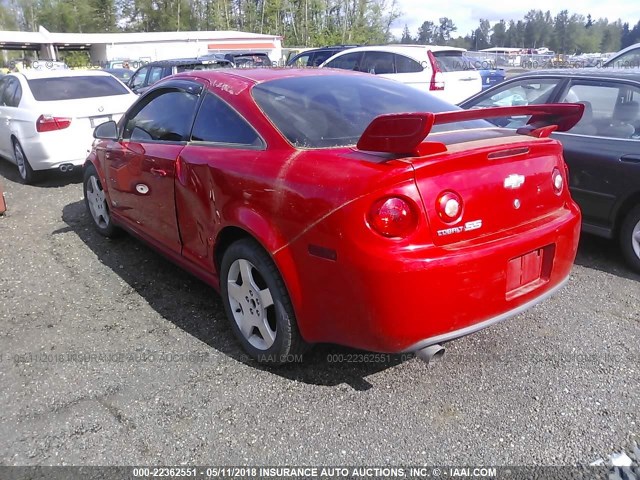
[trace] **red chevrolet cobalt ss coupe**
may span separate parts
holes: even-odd
[[[258,361],[277,365],[314,343],[326,342],[379,352],[415,352],[425,359],[440,349],[441,344],[518,314],[557,291],[568,279],[578,244],[581,215],[567,188],[567,174],[560,143],[547,137],[554,130],[569,130],[580,118],[584,106],[571,104],[462,110],[402,83],[365,74],[331,70],[260,69],[236,71],[203,71],[180,74],[161,81],[135,103],[117,125],[110,121],[96,128],[94,145],[85,165],[84,188],[87,208],[100,234],[112,236],[121,228],[135,235],[220,292],[231,327],[245,350]],[[511,115],[528,116],[528,124],[516,131],[496,127],[483,119]]]

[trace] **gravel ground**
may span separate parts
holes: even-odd
[[[448,344],[443,360],[427,365],[417,359],[391,358],[382,362],[332,362],[359,353],[335,346],[317,346],[302,362],[276,370],[263,369],[246,358],[230,334],[217,293],[129,236],[112,242],[95,234],[84,211],[80,177],[54,176],[38,186],[21,186],[12,165],[0,160],[0,175],[10,211],[0,221],[3,253],[0,259],[0,465],[266,464],[275,465],[422,465],[584,465],[630,448],[640,435],[640,277],[626,269],[613,243],[585,237],[569,283],[561,293],[514,319]]]

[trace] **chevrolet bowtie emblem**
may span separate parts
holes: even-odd
[[[513,174],[504,179],[504,188],[511,189],[516,189],[520,187],[525,181],[525,179],[524,175]]]

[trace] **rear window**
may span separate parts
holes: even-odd
[[[33,79],[28,80],[29,86],[35,99],[39,101],[54,101],[101,97],[127,94],[130,91],[113,77],[105,75],[105,76],[56,77]]]
[[[210,70],[222,68],[228,68],[232,65],[228,62],[208,62],[206,63],[188,64],[176,66],[177,73],[188,71]]]
[[[470,62],[468,58],[464,56],[462,51],[432,51],[440,69],[443,72],[453,72],[471,70],[475,70],[474,65]]]
[[[320,51],[313,54],[312,58],[312,62],[310,66],[319,66],[332,56],[339,52],[341,50],[329,50],[325,51]]]
[[[270,67],[272,63],[269,57],[265,54],[261,55],[238,55],[233,57],[234,62],[238,68],[265,67]]]
[[[427,93],[395,81],[368,75],[323,75],[273,80],[255,85],[251,91],[256,102],[284,136],[295,146],[305,148],[322,148],[354,145],[372,120],[382,114],[408,112],[441,112],[461,109]],[[484,120],[435,126],[433,132],[493,126]]]

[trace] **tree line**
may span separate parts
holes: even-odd
[[[619,19],[612,22],[605,18],[594,20],[590,15],[570,14],[568,10],[563,10],[553,17],[550,11],[530,10],[521,20],[501,20],[492,26],[488,20],[481,19],[477,28],[465,36],[454,36],[457,28],[452,20],[446,17],[440,18],[438,22],[426,21],[418,28],[417,34],[413,36],[406,25],[399,43],[434,44],[443,44],[477,50],[493,47],[510,47],[528,49],[534,49],[545,47],[557,53],[570,54],[615,52],[630,45],[640,42],[640,20],[634,25]]]
[[[548,48],[558,53],[611,52],[640,41],[640,21],[634,25],[620,20],[610,22],[607,18],[594,19],[589,15],[571,14],[565,9],[553,17],[549,11],[531,10],[520,20],[502,20],[492,25],[487,19],[481,19],[477,28],[464,36],[460,35],[453,20],[444,16],[437,21],[426,20],[413,35],[406,26],[401,38],[394,38],[391,32],[394,22],[402,15],[396,0],[0,0],[0,30],[36,31],[39,25],[56,32],[137,32],[203,30],[237,30],[283,36],[285,46],[318,46],[336,44],[382,44],[391,42],[450,45],[475,50],[492,47]]]
[[[391,27],[400,14],[395,0],[0,0],[0,29],[9,30],[36,31],[39,25],[56,32],[134,32],[208,30],[237,30],[283,36],[285,44],[291,46],[315,46],[333,44],[375,44],[386,43],[392,40]]]

